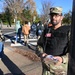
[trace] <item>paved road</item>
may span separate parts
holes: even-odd
[[[39,59],[35,53],[35,50],[36,46],[32,45],[34,41],[31,42],[31,40],[29,45],[31,45],[31,48],[28,47],[23,45],[18,45],[20,44],[16,45],[14,43],[13,47],[12,44],[9,38],[7,39],[6,40],[4,44],[5,44],[4,50],[4,54],[6,55],[4,55],[2,60],[0,60],[0,70],[1,68],[0,72],[1,74],[1,70],[4,74],[5,75],[41,75],[42,71],[41,63]],[[5,29],[9,29],[7,28],[2,28]]]

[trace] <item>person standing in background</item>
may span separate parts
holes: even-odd
[[[27,45],[29,41],[28,42],[28,38],[30,30],[30,26],[28,25],[28,21],[25,21],[24,25],[22,27],[22,32],[24,36],[24,44]]]
[[[21,28],[20,21],[17,21],[16,24],[16,34],[15,45],[18,41],[18,39],[20,43],[21,39],[21,30],[22,32]],[[18,38],[19,36],[19,40]]]
[[[42,33],[44,29],[44,27],[41,21],[39,21],[37,25],[37,31],[36,33],[37,35],[38,40],[42,34]]]

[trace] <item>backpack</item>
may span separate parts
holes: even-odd
[[[36,31],[36,25],[34,23],[31,27],[31,29],[32,31]]]
[[[42,30],[39,29],[38,31],[38,35],[41,35],[42,34]]]

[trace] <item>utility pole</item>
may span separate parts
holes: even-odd
[[[69,58],[68,70],[67,75],[75,75],[75,0],[73,0],[73,4],[72,13],[72,17],[71,30],[71,40],[70,45]]]

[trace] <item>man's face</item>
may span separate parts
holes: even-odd
[[[52,25],[55,26],[59,24],[59,22],[60,24],[63,18],[61,14],[52,13],[51,15],[50,13],[50,17]]]

